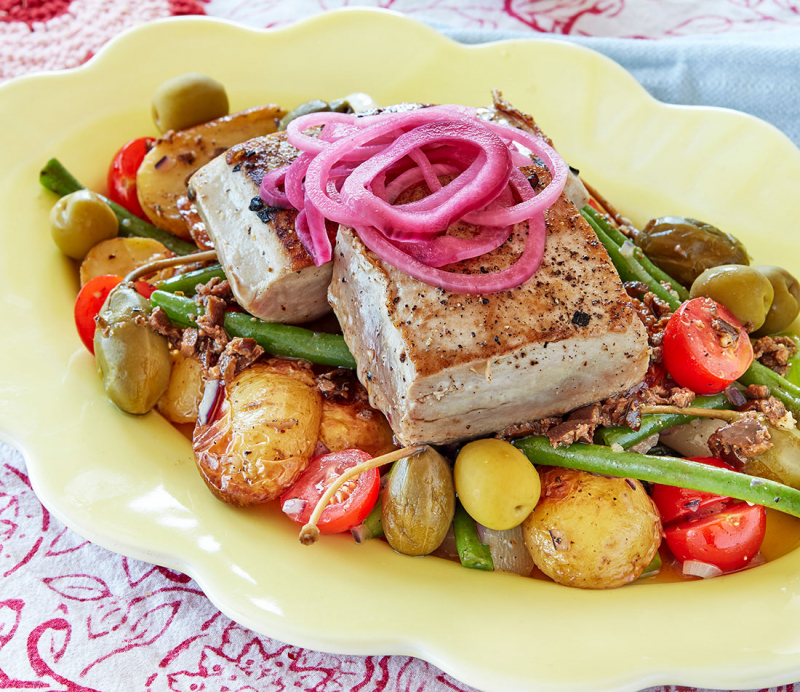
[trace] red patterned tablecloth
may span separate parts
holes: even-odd
[[[85,541],[50,516],[32,492],[21,455],[0,442],[0,689],[36,689],[68,692],[134,690],[188,692],[236,692],[289,689],[315,692],[393,690],[434,692],[470,689],[421,660],[400,656],[362,657],[335,656],[287,645],[249,631],[220,614],[190,578],[176,572],[122,557]],[[0,80],[36,71],[71,67],[83,63],[107,40],[126,28],[154,19],[179,14],[205,13],[257,26],[281,26],[322,11],[353,5],[389,8],[443,27],[512,30],[582,35],[659,38],[707,33],[777,31],[800,28],[800,4],[787,0],[571,0],[376,0],[361,2],[329,0],[0,0]],[[794,684],[777,691],[794,692]]]

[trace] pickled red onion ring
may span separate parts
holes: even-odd
[[[517,287],[529,279],[541,264],[546,234],[543,212],[557,200],[567,179],[567,166],[541,138],[515,128],[479,119],[475,109],[457,106],[433,106],[404,112],[362,116],[333,113],[314,113],[294,119],[287,128],[287,140],[302,152],[289,166],[267,173],[259,188],[263,200],[272,205],[290,205],[300,211],[296,223],[298,236],[317,266],[331,260],[332,247],[325,220],[352,227],[367,247],[385,261],[421,281],[458,293],[488,293]],[[507,269],[487,273],[463,274],[441,268],[490,253],[508,241],[517,223],[526,236],[523,254]],[[552,179],[537,195],[520,168],[530,164],[533,155],[547,167]],[[430,194],[400,205],[396,200],[413,186],[424,183]],[[478,227],[471,238],[460,237],[446,232],[458,220]],[[445,175],[452,177],[449,182],[439,179]]]

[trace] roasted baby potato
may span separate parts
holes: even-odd
[[[393,433],[384,415],[369,405],[367,392],[359,382],[352,370],[341,368],[318,377],[318,385],[323,394],[322,403],[322,414],[319,439],[332,453],[348,449],[359,449],[375,457],[385,454],[397,448],[393,441]]]
[[[639,481],[601,476],[571,469],[551,468],[541,474],[542,498],[523,524],[525,543],[537,567],[556,582],[565,585],[591,589],[602,589],[620,586],[638,578],[653,559],[661,542],[662,530],[659,512]]]
[[[264,503],[277,498],[292,484],[306,467],[317,443],[321,414],[321,400],[310,365],[304,362],[275,358],[257,363],[237,375],[226,388],[224,398],[214,419],[206,424],[198,423],[194,431],[193,444],[197,466],[210,490],[222,501],[238,506],[250,506]]]
[[[191,239],[189,229],[181,217],[177,207],[178,199],[187,193],[187,181],[194,172],[235,144],[276,131],[277,123],[287,112],[275,105],[264,105],[236,113],[180,131],[170,131],[157,141],[145,157],[137,173],[137,192],[140,203],[146,214],[155,225],[187,240]]]
[[[168,387],[157,403],[157,410],[170,421],[177,424],[193,423],[197,421],[199,405],[202,399],[204,389],[203,366],[199,361],[193,358],[186,358],[177,351],[173,351],[171,373]]]
[[[162,243],[150,238],[126,237],[120,237],[102,241],[94,246],[87,254],[80,267],[80,281],[82,286],[95,277],[110,274],[124,277],[136,268],[157,260],[165,259],[174,256]],[[151,277],[152,281],[159,281],[171,277],[174,273],[173,269],[169,268],[160,271]]]

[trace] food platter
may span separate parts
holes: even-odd
[[[783,555],[756,569],[707,581],[639,584],[608,592],[587,592],[505,574],[475,572],[435,558],[407,559],[377,540],[358,546],[347,536],[332,536],[310,549],[298,543],[296,526],[280,517],[278,507],[239,510],[218,502],[196,473],[188,439],[155,413],[138,418],[119,413],[105,398],[90,355],[82,347],[72,325],[72,305],[78,286],[75,266],[59,254],[49,238],[47,215],[54,199],[36,183],[39,167],[56,155],[89,187],[102,190],[106,165],[122,141],[154,132],[149,111],[150,94],[162,80],[187,71],[207,72],[227,86],[233,110],[271,101],[291,107],[311,97],[331,98],[355,91],[370,92],[379,103],[414,101],[484,105],[497,87],[518,107],[533,114],[565,158],[637,223],[666,212],[705,219],[740,237],[761,263],[774,263],[800,274],[800,237],[793,230],[795,192],[800,184],[800,152],[777,129],[731,110],[676,108],[655,102],[619,65],[587,49],[548,40],[515,41],[468,47],[451,42],[426,26],[388,12],[351,10],[332,13],[277,31],[261,31],[201,18],[163,21],[124,34],[79,70],[21,79],[0,87],[0,275],[4,279],[0,373],[0,434],[23,451],[35,490],[49,511],[75,531],[112,551],[186,571],[225,614],[256,631],[297,645],[350,654],[404,653],[422,657],[469,684],[488,690],[634,690],[662,682],[729,689],[761,687],[800,679],[800,556],[798,532],[773,526],[767,556]]]

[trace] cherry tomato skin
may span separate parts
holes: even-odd
[[[115,275],[102,275],[92,279],[83,286],[76,299],[74,309],[74,317],[77,330],[82,342],[90,352],[94,355],[94,336],[96,325],[95,319],[112,289],[122,282],[122,277]],[[146,298],[149,298],[156,289],[154,285],[138,280],[135,284],[137,291]]]
[[[651,492],[651,496],[657,507],[661,516],[662,522],[666,525],[679,520],[695,518],[712,513],[716,509],[721,509],[731,498],[710,493],[678,487],[659,484],[653,484]],[[706,464],[733,471],[735,469],[721,460],[713,457],[691,457],[686,460]]]
[[[372,458],[368,453],[358,450],[350,449],[316,457],[312,459],[308,466],[292,487],[280,497],[281,509],[292,519],[299,524],[307,524],[318,500],[336,478],[348,469]],[[380,475],[377,469],[371,469],[345,483],[323,512],[317,525],[321,533],[327,534],[344,532],[362,523],[375,505],[380,491]],[[300,511],[291,511],[287,503],[293,500],[304,502]],[[338,496],[343,497],[339,502],[335,501]]]
[[[753,361],[753,350],[749,337],[737,319],[723,306],[708,298],[696,298],[681,305],[669,319],[663,337],[663,362],[668,372],[678,384],[700,394],[718,394],[744,373]],[[713,319],[720,319],[739,331],[735,345],[722,346],[721,336],[712,326]]]
[[[665,540],[672,553],[681,561],[696,560],[716,566],[725,572],[745,567],[759,551],[764,538],[766,527],[766,511],[764,507],[743,502],[730,505],[717,514],[676,524],[665,529]]]
[[[143,137],[129,141],[113,157],[108,173],[107,181],[109,198],[143,220],[148,220],[138,200],[136,181],[137,172],[151,144],[155,139],[148,137]]]

